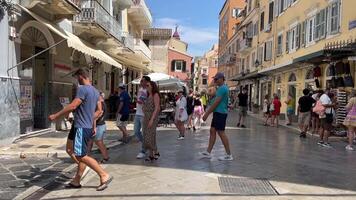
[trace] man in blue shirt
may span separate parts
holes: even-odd
[[[128,132],[126,128],[128,122],[130,110],[130,103],[131,99],[129,95],[126,90],[126,85],[121,83],[120,85],[119,83],[119,104],[117,114],[117,127],[119,128],[123,135],[122,139],[119,139],[119,141],[121,141],[124,143],[128,143]]]
[[[60,111],[49,116],[49,120],[53,121],[75,110],[73,128],[68,135],[67,146],[67,151],[72,158],[78,163],[78,168],[77,173],[73,180],[67,185],[67,188],[81,188],[80,181],[86,167],[87,165],[98,174],[100,178],[100,184],[97,188],[97,191],[101,191],[107,188],[108,184],[112,181],[113,177],[103,170],[95,159],[87,155],[88,153],[88,145],[89,141],[95,133],[96,126],[94,122],[102,113],[102,106],[99,100],[99,92],[91,85],[88,72],[83,69],[79,69],[75,74],[80,85],[78,88],[76,96],[72,102]]]
[[[214,83],[218,86],[215,97],[212,104],[209,109],[205,113],[203,118],[204,122],[213,111],[213,118],[211,124],[210,132],[209,145],[206,152],[201,152],[201,155],[206,158],[211,158],[211,152],[215,143],[216,139],[216,133],[218,133],[220,137],[225,148],[226,154],[225,156],[219,157],[219,160],[226,160],[230,161],[234,159],[231,154],[229,145],[229,141],[225,133],[225,129],[228,113],[229,91],[228,87],[225,83],[225,77],[223,73],[219,72],[214,76]]]

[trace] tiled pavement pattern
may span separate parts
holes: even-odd
[[[300,139],[296,133],[283,127],[277,128],[262,126],[262,122],[253,118],[248,118],[247,129],[234,128],[236,115],[231,113],[226,133],[230,137],[231,147],[235,160],[230,162],[217,161],[217,157],[223,155],[224,151],[221,143],[218,139],[211,160],[201,159],[198,152],[206,149],[209,134],[207,126],[195,133],[188,133],[185,140],[177,141],[177,130],[167,128],[158,132],[158,140],[161,157],[157,162],[149,163],[134,158],[141,146],[136,143],[110,149],[111,162],[105,165],[106,169],[114,176],[114,180],[108,189],[102,192],[96,192],[95,188],[99,181],[95,174],[91,172],[86,177],[82,183],[84,187],[78,190],[65,190],[63,186],[33,195],[31,199],[49,199],[53,200],[66,199],[173,199],[291,199],[356,199],[356,152],[348,152],[344,150],[345,143],[338,141],[332,141],[333,148],[327,149],[316,145],[317,138]],[[253,185],[248,195],[235,192],[223,192],[219,185],[220,177],[255,180],[266,180],[277,194],[259,194],[254,192],[258,185]],[[243,185],[250,185],[246,181]]]

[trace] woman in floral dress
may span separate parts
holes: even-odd
[[[148,97],[144,105],[143,104],[144,119],[143,126],[144,144],[144,148],[149,152],[148,157],[145,161],[150,161],[157,160],[160,155],[158,151],[157,150],[156,137],[156,133],[158,122],[158,117],[160,110],[160,100],[159,91],[157,86],[155,82],[151,81],[147,83],[147,87]]]

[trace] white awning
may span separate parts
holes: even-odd
[[[67,40],[68,47],[70,47],[79,51],[83,53],[98,59],[110,65],[112,65],[121,69],[122,69],[122,65],[119,63],[114,59],[101,50],[98,49],[89,43],[81,39],[75,35],[69,32],[62,29],[61,28],[45,19],[30,11],[24,7],[18,4],[19,7],[30,15],[35,19],[46,26],[49,29],[61,37]]]

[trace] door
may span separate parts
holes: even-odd
[[[289,85],[288,94],[289,95],[292,97],[293,103],[294,113],[296,110],[296,89],[295,85]]]
[[[34,58],[33,81],[33,102],[34,108],[33,106],[34,120],[34,128],[36,129],[40,129],[47,128],[47,114],[48,116],[47,107],[48,103],[47,92],[47,87],[48,87],[46,83],[47,82],[48,56],[49,56],[48,51],[47,52],[40,55]],[[41,51],[44,49],[36,47],[36,53]]]

